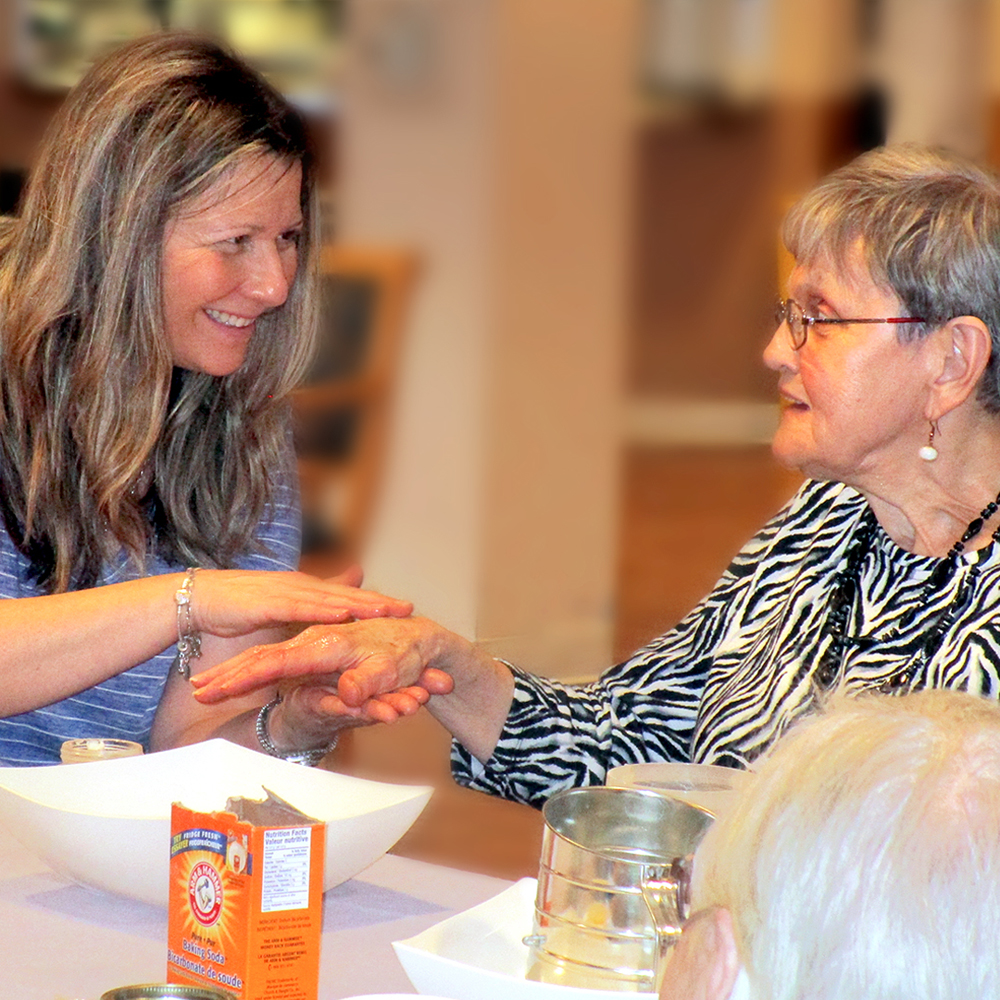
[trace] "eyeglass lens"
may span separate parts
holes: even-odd
[[[787,322],[791,337],[793,349],[798,350],[804,345],[807,334],[803,310],[796,301],[787,298],[784,302],[780,301],[775,306],[775,317],[776,325],[780,326],[783,322]]]

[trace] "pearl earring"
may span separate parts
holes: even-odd
[[[938,430],[936,421],[931,421],[928,443],[920,448],[918,453],[921,459],[929,462],[935,460],[938,456],[938,450],[934,447],[933,443]]]

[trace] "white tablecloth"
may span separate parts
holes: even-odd
[[[105,990],[124,985],[165,980],[167,910],[71,884],[48,869],[0,828],[0,1000],[97,1000]],[[392,949],[391,941],[407,937],[503,891],[510,884],[501,880],[387,855],[354,879],[325,894],[324,923],[319,1000],[329,1000],[371,993],[414,992]]]

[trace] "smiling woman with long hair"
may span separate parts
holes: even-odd
[[[161,543],[182,562],[226,565],[249,546],[269,495],[271,473],[289,459],[285,440],[287,396],[309,362],[314,327],[311,259],[314,252],[313,179],[307,138],[299,117],[257,77],[201,40],[155,35],[97,66],[72,94],[41,150],[18,224],[11,227],[3,244],[0,272],[0,325],[3,331],[2,496],[7,529],[31,539],[34,572],[45,588],[60,591],[96,581],[101,565],[115,558],[122,544],[140,561],[146,554],[150,524],[144,508],[149,498],[136,487],[149,471],[163,526]],[[194,204],[236,168],[259,173],[262,161],[303,169],[295,206],[298,270],[282,306],[261,313],[243,365],[222,377],[174,368],[163,312],[183,289],[163,286],[164,236],[181,206]]]
[[[329,582],[296,573],[299,527],[287,397],[309,364],[315,327],[313,282],[316,241],[313,162],[306,130],[297,112],[252,70],[210,40],[167,32],[125,46],[101,60],[68,97],[47,136],[27,188],[20,217],[5,224],[0,239],[0,515],[0,669],[0,760],[11,764],[56,761],[64,738],[105,736],[135,739],[155,749],[217,734],[294,759],[318,759],[336,732],[293,693],[281,702],[268,690],[219,711],[202,709],[190,696],[185,675],[278,636],[287,624],[409,612],[408,604],[356,589],[357,573]],[[427,693],[417,688],[370,704],[361,717],[413,711]]]

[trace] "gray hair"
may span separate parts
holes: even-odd
[[[898,335],[905,339],[924,335],[957,316],[970,315],[981,319],[990,330],[994,350],[978,388],[978,399],[989,413],[1000,413],[1000,186],[995,177],[973,164],[951,154],[909,145],[872,150],[827,177],[789,211],[782,233],[785,245],[798,262],[809,264],[825,258],[842,267],[860,238],[868,271],[875,284],[894,291],[908,315],[924,317],[926,323],[901,325]]]
[[[0,512],[7,530],[30,560],[34,577],[50,591],[92,585],[102,565],[127,550],[140,565],[151,548],[179,564],[228,566],[239,554],[259,547],[254,533],[272,494],[272,476],[288,460],[287,423],[288,395],[309,364],[315,328],[314,266],[316,236],[312,158],[307,132],[298,113],[254,71],[210,40],[183,33],[160,33],[123,46],[99,61],[68,97],[48,133],[27,188],[20,217],[0,237]],[[174,370],[163,324],[162,251],[167,224],[237,167],[271,159],[304,167],[301,197],[304,219],[298,269],[285,304],[260,318],[242,367],[224,378]],[[143,502],[135,487],[149,468],[153,470],[152,494]]]
[[[722,905],[729,909],[754,1000],[992,1000],[1000,994],[1000,710],[994,702],[953,691],[930,691],[904,697],[866,697],[846,701],[792,729],[767,757],[732,812],[711,828],[695,860],[695,906]]]

